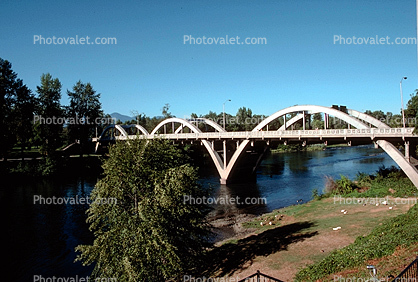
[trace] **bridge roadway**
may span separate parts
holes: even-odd
[[[288,130],[266,131],[248,131],[226,132],[211,132],[189,133],[154,134],[142,135],[115,136],[116,140],[124,140],[137,138],[150,139],[158,138],[174,140],[196,140],[207,139],[205,140],[216,139],[220,140],[229,139],[233,140],[236,139],[259,139],[263,140],[268,139],[275,139],[282,140],[291,139],[308,140],[313,141],[313,139],[323,140],[334,139],[352,140],[359,139],[368,139],[372,141],[376,139],[399,139],[400,142],[406,138],[411,138],[415,137],[413,133],[414,128],[407,127],[409,128],[380,128],[358,129],[330,129],[326,130],[322,129],[312,130]]]

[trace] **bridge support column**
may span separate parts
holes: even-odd
[[[410,145],[409,141],[405,141],[405,158],[408,162],[410,159]]]
[[[303,113],[303,130],[306,130],[306,120],[305,111],[301,112]]]
[[[327,113],[324,113],[324,129],[327,130],[328,128],[328,117]]]
[[[227,155],[226,148],[227,150],[226,145],[226,140],[224,140],[223,143],[223,160],[224,170],[226,170],[227,166]]]

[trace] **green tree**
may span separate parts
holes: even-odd
[[[400,114],[394,114],[393,116],[392,114],[389,120],[389,124],[387,124],[391,127],[402,127],[403,125],[402,119],[402,115]]]
[[[418,88],[417,90],[416,90],[409,96],[411,97],[407,103],[407,106],[404,112],[405,114],[405,118],[406,126],[408,126],[415,127],[415,131],[417,131],[418,127],[418,121],[417,123],[418,117]],[[401,128],[402,125],[397,126]]]
[[[33,129],[33,115],[35,111],[36,104],[36,100],[30,89],[19,80],[18,80],[16,84],[16,100],[13,110],[13,121],[15,132],[16,140],[20,144],[23,160],[23,151],[25,147],[29,146],[34,134]]]
[[[70,104],[67,109],[67,115],[69,123],[68,126],[68,133],[70,140],[74,142],[76,140],[79,142],[82,153],[89,138],[94,137],[95,136],[96,128],[102,126],[96,121],[103,117],[103,111],[101,110],[100,95],[95,91],[90,83],[83,84],[80,80],[73,87],[73,92],[67,90],[67,93],[70,99]]]
[[[29,139],[32,137],[31,124],[35,102],[34,97],[29,89],[23,84],[22,80],[17,78],[17,74],[12,70],[12,66],[10,62],[0,58],[0,157],[4,157],[7,158],[7,152],[19,141],[21,146],[25,146]]]
[[[318,128],[319,129],[324,129],[324,123],[322,115],[322,113],[317,113],[313,114],[312,128],[314,129]]]
[[[51,74],[48,73],[41,76],[41,85],[37,86],[38,100],[38,106],[36,110],[37,115],[34,119],[35,123],[35,130],[38,138],[41,142],[41,146],[40,150],[42,154],[49,156],[53,155],[56,149],[60,147],[62,143],[61,133],[62,135],[63,126],[62,121],[64,117],[64,111],[60,104],[61,94],[61,84],[58,78],[52,78]]]
[[[187,159],[183,153],[167,141],[155,140],[151,142],[135,139],[128,142],[118,142],[109,149],[109,157],[104,163],[104,176],[96,185],[91,194],[92,203],[88,210],[88,219],[90,230],[94,232],[95,239],[93,245],[80,245],[75,249],[82,253],[76,258],[86,264],[96,263],[92,276],[97,277],[115,277],[119,281],[163,281],[180,278],[200,264],[210,234],[205,219],[207,207],[183,200],[185,195],[195,198],[205,196],[197,183],[196,169],[187,164]],[[113,204],[105,204],[99,199],[113,199]]]
[[[162,109],[162,113],[164,118],[169,118],[174,117],[171,113],[170,111],[169,113],[170,106],[167,102],[163,107]]]
[[[236,116],[236,130],[239,131],[249,131],[253,129],[257,124],[253,124],[252,122],[253,122],[252,116],[253,118],[252,110],[248,108],[248,110],[246,107],[242,107],[238,109]]]
[[[278,130],[284,123],[284,118],[282,117],[280,117],[276,119],[268,124],[268,129],[271,131]],[[267,118],[266,116],[262,116],[264,117],[263,119]]]

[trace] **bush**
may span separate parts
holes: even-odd
[[[345,175],[344,177],[342,174],[340,179],[336,181],[337,188],[335,192],[341,195],[346,195],[352,192],[357,188],[355,184],[348,178]]]
[[[312,199],[317,200],[319,200],[323,198],[324,196],[323,194],[319,194],[318,189],[313,189],[312,192],[312,196],[311,194]]]
[[[353,192],[354,191],[358,188],[355,183],[353,183],[350,179],[345,176],[341,175],[341,178],[335,181],[332,177],[328,176],[326,176],[326,181],[324,189],[325,194],[329,196],[330,195],[346,195]]]

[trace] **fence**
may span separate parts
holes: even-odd
[[[418,277],[418,256],[414,261],[403,270],[392,282],[411,282],[415,281],[416,282]]]
[[[274,278],[262,273],[258,270],[257,271],[257,272],[239,281],[240,282],[284,282],[284,281]]]

